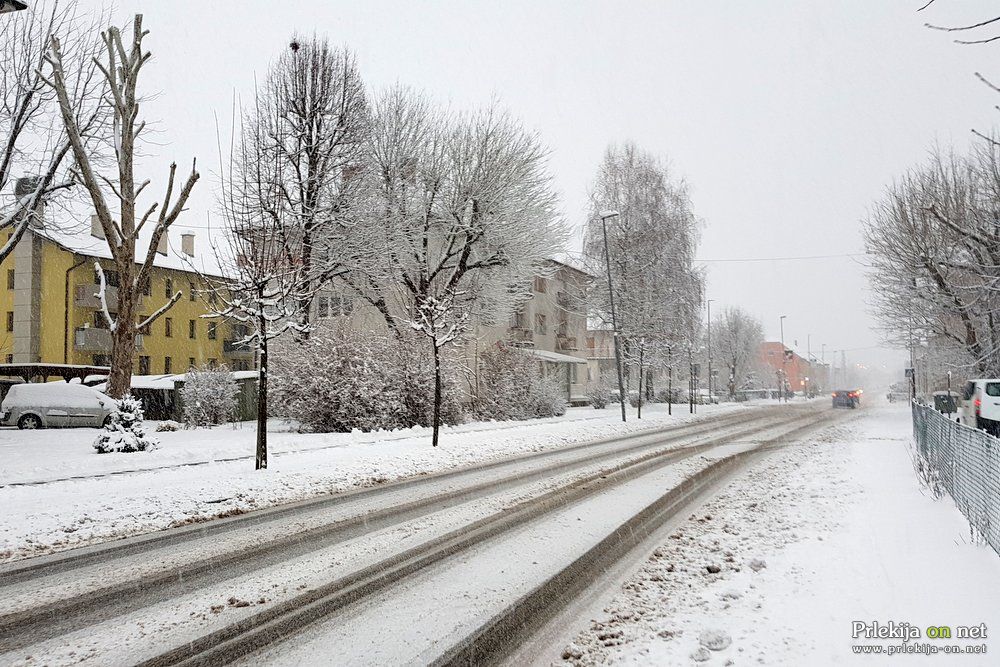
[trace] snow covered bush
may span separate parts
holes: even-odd
[[[158,432],[172,432],[180,430],[184,426],[181,423],[173,420],[166,420],[158,422],[155,430]]]
[[[214,368],[207,366],[189,369],[185,376],[184,384],[180,391],[183,408],[184,423],[186,428],[207,427],[232,421],[236,415],[238,388],[229,369],[224,365]]]
[[[129,394],[118,400],[117,409],[111,413],[108,423],[99,434],[94,446],[98,453],[150,451],[156,448],[156,441],[147,437],[143,424],[143,412],[141,402]]]
[[[565,386],[555,378],[543,378],[537,360],[514,346],[499,345],[480,354],[480,391],[475,404],[475,413],[478,419],[499,420],[518,420],[563,415],[566,410]]]
[[[366,431],[430,425],[433,411],[434,377],[433,363],[412,346],[388,332],[362,332],[321,327],[313,331],[307,339],[281,341],[280,352],[273,356],[270,376],[273,403],[277,414],[297,420],[303,429],[316,432],[348,432],[356,429]],[[462,416],[452,369],[446,365],[442,412],[442,423],[458,423]]]
[[[611,397],[611,389],[609,385],[604,382],[603,378],[592,382],[587,386],[586,393],[589,403],[596,409],[602,409],[606,408],[610,401]]]

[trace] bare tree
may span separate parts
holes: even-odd
[[[142,15],[136,15],[133,21],[131,43],[126,44],[119,29],[113,26],[101,34],[105,52],[104,58],[93,60],[103,76],[103,92],[111,106],[113,122],[112,137],[114,170],[102,174],[100,162],[88,148],[76,114],[72,87],[68,79],[65,51],[59,39],[53,36],[45,60],[50,70],[45,80],[55,93],[81,181],[89,194],[109,248],[118,278],[118,310],[116,319],[104,308],[112,334],[111,369],[107,390],[111,396],[120,397],[129,391],[138,330],[149,325],[170,308],[181,296],[180,291],[142,322],[137,322],[137,304],[150,275],[160,240],[181,213],[199,176],[194,164],[174,199],[177,165],[171,164],[163,200],[152,204],[141,213],[138,200],[150,181],[137,182],[134,172],[137,145],[148,125],[140,117],[139,79],[152,53],[143,49],[143,41],[149,32],[142,29]],[[152,227],[146,248],[137,259],[139,235],[150,222]],[[96,265],[102,275],[101,292],[103,298],[105,284],[101,267]]]
[[[740,307],[728,307],[715,320],[712,327],[714,344],[729,371],[728,388],[730,398],[736,400],[736,390],[744,384],[753,373],[760,346],[763,341],[763,329],[759,320]]]
[[[359,225],[352,224],[363,162],[364,143],[367,135],[368,115],[366,95],[354,55],[347,50],[331,47],[326,40],[294,37],[289,46],[271,67],[264,86],[258,92],[256,122],[260,124],[257,146],[258,158],[271,166],[269,187],[257,194],[270,198],[259,203],[273,215],[281,217],[288,244],[287,256],[298,258],[303,302],[297,306],[303,334],[307,334],[314,283],[320,287],[345,271],[354,256],[348,249],[358,247]]]
[[[25,11],[4,18],[0,23],[0,164],[0,192],[6,191],[18,171],[26,175],[15,188],[13,205],[0,215],[0,229],[11,229],[10,239],[0,247],[0,262],[8,256],[31,224],[39,224],[43,204],[51,204],[56,193],[70,188],[74,183],[72,168],[67,159],[71,147],[63,127],[56,95],[46,84],[41,71],[50,41],[57,37],[64,45],[67,86],[72,88],[73,105],[70,110],[80,131],[82,144],[88,145],[104,119],[104,110],[92,57],[97,45],[96,35],[78,18],[76,3],[69,0],[63,2],[37,2]]]
[[[698,240],[697,225],[686,186],[683,181],[675,179],[661,162],[631,142],[620,146],[612,146],[607,149],[591,192],[591,219],[585,231],[584,253],[594,273],[604,275],[606,268],[600,210],[614,209],[620,213],[607,221],[608,245],[623,363],[627,367],[637,367],[640,386],[650,387],[647,369],[668,367],[668,350],[676,350],[682,341],[688,341],[693,322],[699,317],[703,282],[702,273],[692,265]],[[607,290],[594,290],[594,315],[607,324],[611,322],[609,296]],[[628,372],[629,385],[633,374]]]
[[[347,282],[382,314],[389,327],[401,335],[400,324],[429,338],[435,362],[435,390],[432,444],[438,444],[442,390],[440,357],[442,348],[461,339],[471,317],[504,319],[528,294],[532,276],[544,271],[543,260],[561,247],[566,231],[556,211],[556,199],[546,167],[547,153],[535,136],[495,105],[474,114],[452,115],[436,111],[423,97],[401,88],[393,88],[374,103],[368,163],[370,224],[379,237],[367,265],[347,275]]]
[[[223,219],[223,239],[212,246],[220,264],[222,277],[202,276],[214,297],[209,303],[215,303],[211,315],[223,317],[239,325],[243,335],[234,343],[251,346],[256,350],[259,367],[255,469],[266,469],[268,464],[267,431],[269,359],[269,343],[289,331],[306,332],[299,311],[300,304],[310,301],[318,286],[314,281],[305,288],[299,258],[289,251],[295,246],[290,239],[298,232],[296,216],[285,206],[272,207],[273,202],[280,200],[285,183],[279,176],[286,165],[281,155],[273,150],[267,122],[258,122],[275,108],[256,106],[242,116],[239,135],[229,148],[229,156],[220,169],[220,207]]]

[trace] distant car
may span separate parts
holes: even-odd
[[[858,389],[853,389],[849,390],[837,390],[832,393],[832,408],[845,407],[855,409],[859,407],[861,398],[862,390]]]
[[[71,427],[100,427],[108,421],[117,404],[113,399],[98,391],[83,385],[60,382],[16,384],[12,386],[0,405],[0,423],[24,429]]]
[[[964,387],[961,397],[960,419],[962,423],[977,429],[984,430],[991,434],[1000,436],[1000,379],[995,378],[989,379],[974,379],[967,382]]]

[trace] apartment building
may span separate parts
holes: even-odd
[[[5,317],[3,334],[0,338],[0,359],[7,363],[72,364],[106,366],[110,362],[111,334],[97,294],[99,281],[94,262],[100,263],[106,277],[108,309],[113,315],[117,305],[117,276],[99,225],[92,221],[89,229],[71,233],[42,226],[28,229],[11,254],[0,265],[4,289],[0,289],[0,311]],[[180,252],[172,249],[170,235],[165,235],[158,249],[151,275],[140,301],[140,316],[154,312],[179,290],[183,297],[166,313],[138,334],[134,373],[141,375],[182,372],[192,365],[227,365],[239,371],[255,367],[253,350],[238,343],[244,332],[219,318],[207,318],[212,297],[200,275],[212,275],[196,255],[194,234],[184,233],[179,236]]]

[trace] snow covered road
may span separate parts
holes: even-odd
[[[910,461],[910,413],[907,405],[869,408],[857,422],[824,432],[822,437],[767,458],[671,531],[624,584],[593,604],[577,622],[577,630],[565,630],[553,646],[535,646],[535,664],[718,665],[741,664],[803,665],[860,664],[996,665],[999,646],[991,637],[1000,630],[1000,604],[994,592],[1000,583],[1000,558],[987,546],[970,543],[968,525],[950,499],[935,500],[919,485]],[[991,632],[986,640],[913,640],[912,645],[986,647],[987,652],[961,655],[856,655],[866,645],[901,645],[901,640],[852,638],[853,621],[910,623],[923,630],[929,625],[957,627],[984,624]]]
[[[461,526],[490,515],[507,522],[512,509],[547,494],[566,495],[560,488],[576,488],[585,495],[603,489],[614,459],[593,458],[596,449],[579,458],[577,466],[541,478],[510,467],[497,481],[512,479],[510,484],[497,483],[495,489],[484,488],[471,497],[456,496],[457,503],[430,504],[421,515],[401,512],[397,522],[386,524],[373,521],[371,526],[324,545],[320,542],[307,549],[294,549],[296,542],[309,543],[304,534],[351,512],[367,523],[364,504],[328,509],[324,520],[306,511],[290,515],[271,526],[254,526],[251,533],[227,535],[225,548],[212,542],[179,544],[118,562],[110,569],[98,563],[71,574],[55,571],[43,583],[29,577],[4,591],[9,620],[17,621],[16,614],[30,614],[33,605],[48,601],[56,618],[46,623],[60,633],[47,640],[44,633],[31,641],[24,633],[15,644],[24,647],[0,656],[0,662],[30,663],[25,655],[44,656],[45,664],[71,664],[83,660],[92,664],[128,664],[153,656],[171,644],[187,644],[191,638],[267,609],[274,609],[303,591],[318,590],[327,581],[389,556],[410,545],[426,542],[450,530],[463,534]],[[633,489],[645,488],[647,493],[659,493],[696,460],[683,458],[663,469],[651,456],[676,451],[670,447],[733,440],[747,444],[750,433],[765,432],[783,419],[814,421],[815,405],[734,415],[718,424],[695,424],[678,430],[688,438],[664,448],[652,437],[633,439],[635,444],[650,443],[631,450],[632,460],[650,465],[646,486],[627,485],[628,492],[609,488],[606,493],[622,493],[633,502],[585,500],[620,518],[627,517],[642,496]],[[59,603],[105,586],[156,571],[158,563],[167,571],[183,560],[202,557],[210,572],[215,557],[225,558],[227,553],[261,551],[268,540],[289,546],[288,553],[256,561],[252,559],[230,571],[230,561],[218,560],[216,575],[200,582],[193,576],[188,589],[171,590],[170,598],[157,601],[157,590],[144,601],[140,585],[135,589],[141,603],[124,616],[79,617],[76,629],[58,616],[71,617],[72,608]],[[538,460],[551,465],[568,454],[558,449]],[[413,487],[395,502],[418,500]],[[379,494],[378,502],[388,502],[394,490],[388,487]],[[565,558],[565,549],[542,549],[546,554]],[[467,563],[493,563],[489,558],[470,558]],[[575,542],[568,538],[555,542],[568,548]],[[536,536],[549,534],[547,530],[526,532]],[[610,443],[603,448],[621,447],[623,443]],[[599,521],[593,530],[601,532]]]

